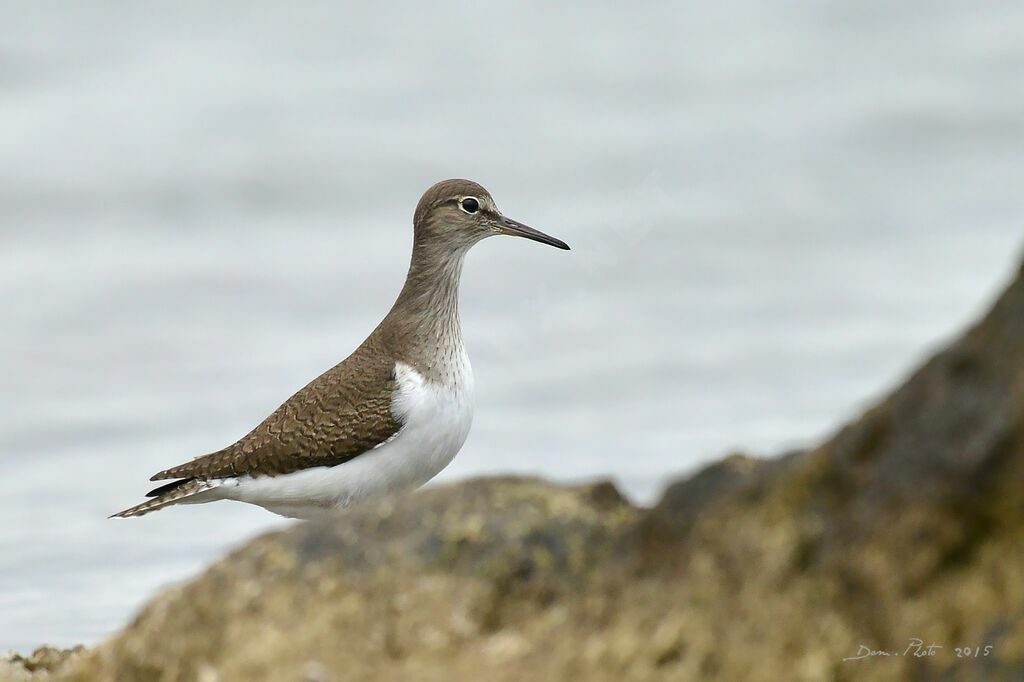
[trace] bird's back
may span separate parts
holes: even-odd
[[[152,480],[192,478],[220,478],[244,475],[280,475],[315,466],[333,466],[349,460],[390,438],[401,426],[390,409],[396,386],[393,357],[376,332],[342,362],[319,376],[293,395],[247,435],[226,448],[156,474]]]

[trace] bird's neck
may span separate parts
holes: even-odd
[[[424,376],[437,380],[449,380],[454,369],[462,360],[463,348],[458,306],[458,290],[466,250],[450,248],[440,244],[416,240],[405,284],[385,323],[397,339],[396,350],[403,360],[417,368]]]

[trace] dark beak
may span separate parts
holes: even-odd
[[[560,240],[528,226],[503,216],[499,216],[496,222],[500,233],[515,236],[522,237],[546,244],[565,250],[571,249],[566,243]]]

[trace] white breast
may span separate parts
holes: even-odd
[[[332,509],[343,508],[355,503],[423,485],[447,466],[464,444],[471,426],[473,410],[473,376],[466,352],[459,352],[457,363],[446,382],[430,382],[408,364],[396,362],[395,372],[398,388],[390,408],[403,427],[387,441],[347,462],[331,467],[317,467],[279,476],[240,479],[219,489],[224,497],[253,503],[285,516],[308,518]]]

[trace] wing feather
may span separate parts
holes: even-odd
[[[371,337],[343,362],[318,377],[290,398],[247,435],[231,446],[155,474],[150,480],[189,478],[206,479],[233,477],[242,475],[275,476],[315,466],[334,466],[350,460],[388,440],[402,427],[391,411],[392,400],[397,387],[392,357]]]

